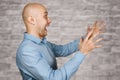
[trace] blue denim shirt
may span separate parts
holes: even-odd
[[[79,66],[85,57],[85,55],[79,51],[78,52],[78,47],[79,39],[69,43],[65,45],[57,45],[50,42],[46,41],[46,38],[41,39],[27,33],[24,33],[24,39],[20,45],[17,51],[16,56],[16,63],[23,78],[23,80],[69,80],[72,75],[76,72],[79,67]],[[75,53],[75,55],[66,63],[60,68],[58,70],[57,66],[56,57],[64,57],[69,55],[73,53]]]

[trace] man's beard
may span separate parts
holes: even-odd
[[[43,27],[38,30],[40,36],[43,37],[47,36],[47,28],[45,27]]]

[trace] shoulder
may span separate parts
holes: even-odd
[[[38,47],[39,49],[38,45],[31,41],[27,40],[23,40],[19,46],[17,50],[17,54],[25,54],[30,53],[28,54],[35,52],[33,53],[38,53],[39,52],[38,49],[39,51]]]

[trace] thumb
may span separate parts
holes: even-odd
[[[84,39],[85,38],[81,37],[80,42],[79,44],[82,45],[82,42],[83,44]]]

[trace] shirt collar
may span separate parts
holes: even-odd
[[[46,37],[45,37],[42,39],[36,37],[32,35],[27,33],[26,31],[24,34],[24,39],[28,39],[38,44],[41,43],[46,43],[47,41],[46,42]]]

